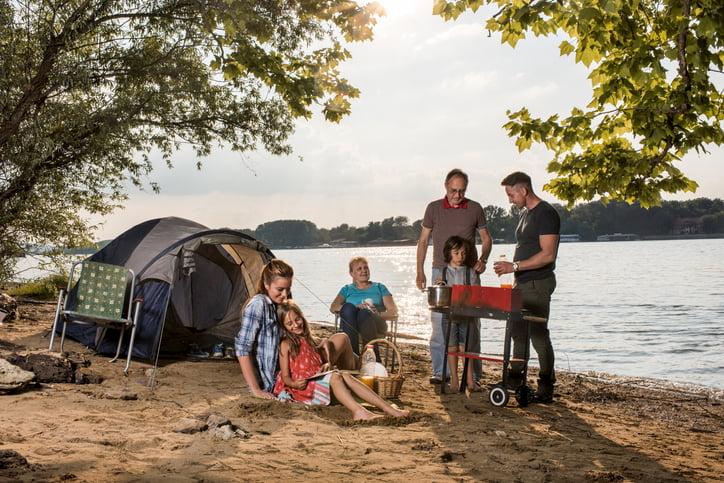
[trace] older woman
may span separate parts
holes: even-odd
[[[396,319],[397,315],[397,308],[390,292],[383,284],[370,281],[370,272],[367,260],[363,257],[353,257],[349,263],[349,272],[352,278],[352,283],[342,287],[330,307],[330,312],[339,313],[342,331],[348,335],[353,349],[358,355],[360,338],[363,346],[369,341],[373,339],[386,336],[387,330],[386,320]]]

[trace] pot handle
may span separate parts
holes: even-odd
[[[431,286],[421,289],[420,288],[421,292],[428,292],[432,289],[437,287],[446,286],[448,285],[443,281],[441,281]]]

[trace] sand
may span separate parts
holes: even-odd
[[[236,361],[166,361],[157,369],[155,389],[148,386],[152,365],[134,360],[129,376],[124,377],[121,363],[112,364],[71,341],[65,348],[75,357],[86,357],[91,365],[83,370],[106,378],[101,384],[47,383],[20,393],[0,396],[0,481],[223,481],[272,480],[469,481],[720,481],[724,473],[724,410],[721,391],[672,386],[659,381],[634,380],[602,375],[560,373],[554,404],[519,408],[514,400],[505,408],[493,408],[485,395],[437,394],[428,382],[429,357],[425,346],[402,341],[400,345],[406,376],[398,406],[412,410],[413,416],[403,421],[385,418],[369,423],[353,423],[343,406],[309,408],[302,405],[259,400],[248,395]],[[13,353],[40,352],[47,347],[53,305],[21,305],[21,319],[0,327],[0,357]],[[184,418],[205,421],[211,414],[227,417],[243,436],[224,441],[209,430],[188,434],[173,431]],[[498,367],[487,365],[486,383],[495,383],[499,377]],[[327,329],[316,328],[318,334],[328,333]],[[125,394],[134,400],[117,399]]]

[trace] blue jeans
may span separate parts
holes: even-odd
[[[444,356],[445,342],[445,333],[443,329],[443,314],[435,312],[431,312],[431,323],[432,329],[429,343],[429,347],[432,364],[432,374],[436,377],[441,377]],[[471,331],[471,339],[469,347],[469,352],[480,352],[480,338],[479,323],[474,325],[479,329]],[[473,360],[473,368],[475,381],[479,380],[482,375],[482,361],[478,360]],[[433,283],[437,280],[442,278],[442,268],[433,268],[431,282]]]
[[[361,309],[350,303],[344,303],[340,310],[340,327],[344,333],[348,336],[353,350],[355,354],[359,355],[360,351],[359,347],[360,342],[364,345],[371,340],[378,338],[385,338],[387,331],[387,322],[371,311],[366,309]]]

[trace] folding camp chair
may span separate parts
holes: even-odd
[[[394,344],[396,344],[397,335],[398,327],[398,318],[396,317],[386,321],[388,328],[386,335],[387,340],[388,340]],[[334,323],[335,331],[339,331],[340,323],[340,316],[339,311],[334,312],[335,318]]]
[[[52,351],[58,323],[62,321],[63,325],[59,350],[62,354],[67,325],[71,323],[104,327],[96,341],[96,347],[100,346],[108,328],[117,329],[121,331],[115,356],[110,362],[118,360],[126,328],[131,330],[127,359],[124,374],[128,373],[140,310],[141,300],[133,301],[135,275],[133,271],[124,267],[95,262],[82,261],[74,264],[70,272],[67,289],[60,291],[50,340],[49,351]],[[74,282],[74,276],[80,264],[80,275]],[[125,306],[127,312],[123,314]]]

